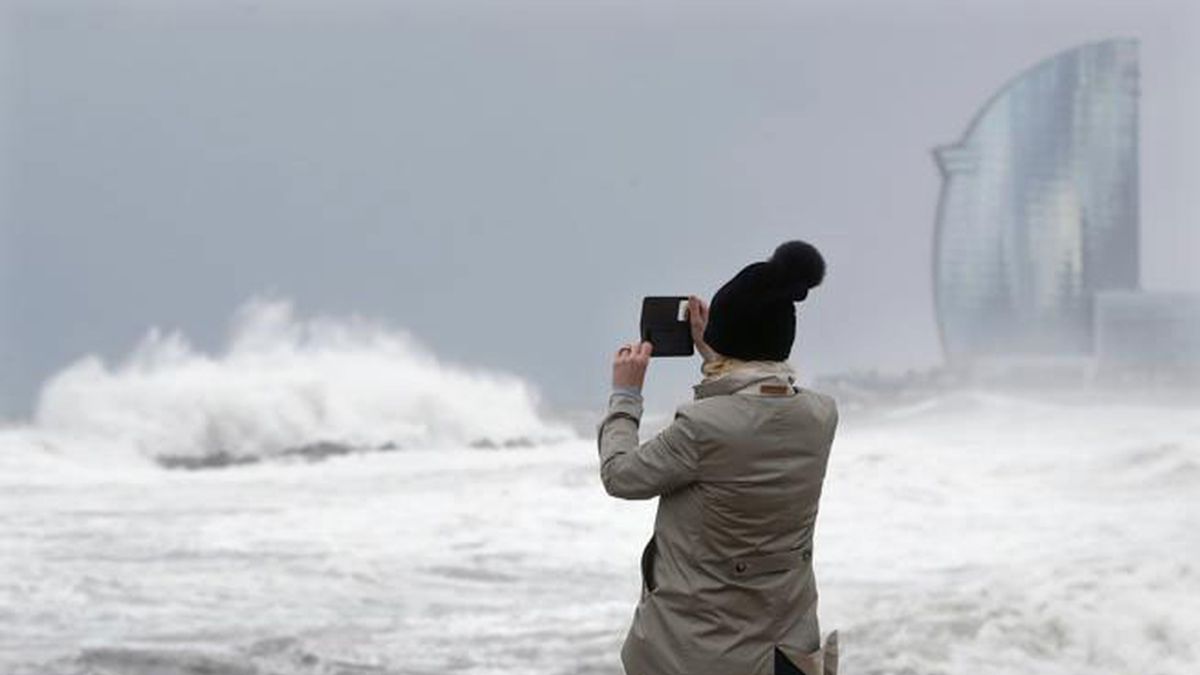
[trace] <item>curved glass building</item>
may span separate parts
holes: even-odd
[[[959,142],[934,151],[943,179],[936,226],[933,276],[936,308],[943,348],[951,364],[986,356],[1080,356],[1093,353],[1094,295],[1100,290],[1135,289],[1138,283],[1138,42],[1121,38],[1082,46],[1046,59],[1007,84],[982,107]]]

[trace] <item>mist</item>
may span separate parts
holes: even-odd
[[[400,325],[447,359],[520,373],[561,407],[592,408],[603,403],[608,355],[634,336],[643,294],[711,294],[743,265],[765,257],[783,239],[807,238],[827,253],[829,281],[803,305],[793,360],[804,378],[855,370],[897,372],[941,363],[932,299],[931,252],[939,179],[930,150],[958,138],[982,104],[1016,73],[1069,46],[1116,35],[1142,38],[1142,281],[1149,288],[1197,290],[1197,204],[1200,93],[1190,65],[1198,61],[1196,8],[1190,3],[956,3],[776,3],[591,3],[579,6],[405,3],[183,3],[166,7],[134,2],[9,2],[4,120],[6,209],[3,222],[4,408],[13,417],[29,416],[41,383],[85,354],[116,360],[151,327],[186,333],[203,350],[219,349],[227,316],[251,297],[268,293],[290,298],[303,313],[368,315]],[[697,377],[696,362],[657,362],[646,394],[656,409],[668,409]]]

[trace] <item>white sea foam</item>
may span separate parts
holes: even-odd
[[[284,303],[247,306],[220,354],[201,355],[178,337],[153,333],[120,365],[81,361],[46,386],[35,425],[0,433],[0,655],[0,672],[21,675],[195,675],[214,672],[268,675],[447,672],[481,675],[619,674],[619,650],[638,598],[638,555],[653,527],[654,502],[612,500],[601,487],[594,439],[490,453],[468,447],[473,440],[539,438],[559,431],[537,415],[535,397],[519,380],[444,366],[398,331],[359,320],[295,319]],[[1194,635],[1200,634],[1200,538],[1200,416],[1182,404],[1141,404],[1126,396],[1076,401],[949,390],[891,410],[844,412],[827,475],[815,545],[823,627],[841,631],[845,675],[1195,674],[1200,666]],[[320,439],[370,445],[392,442],[438,445],[437,452],[362,453],[322,463],[266,463],[224,471],[164,471],[151,462],[100,462],[96,458],[224,451],[267,454]],[[464,386],[480,394],[469,406],[453,398]]]
[[[108,462],[134,455],[187,466],[242,462],[291,453],[427,447],[528,445],[572,437],[567,427],[546,421],[539,413],[536,391],[515,376],[446,364],[404,331],[359,317],[296,318],[288,301],[253,299],[236,313],[225,348],[213,355],[200,352],[180,333],[152,329],[122,362],[109,365],[97,356],[86,356],[49,379],[41,390],[32,424],[0,433],[0,452],[7,455],[32,448],[45,457],[54,455]]]

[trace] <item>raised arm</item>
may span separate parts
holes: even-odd
[[[615,391],[610,397],[608,413],[599,426],[598,438],[601,479],[608,494],[625,499],[645,499],[664,494],[695,481],[698,477],[699,447],[690,419],[681,411],[677,413],[672,423],[650,440],[639,444],[638,430],[642,409],[641,397]]]
[[[694,481],[698,476],[699,446],[692,421],[681,408],[672,423],[647,442],[639,443],[638,431],[643,410],[640,390],[650,352],[650,343],[643,343],[637,347],[627,346],[618,351],[614,361],[613,392],[610,396],[607,413],[598,426],[598,443],[601,479],[608,494],[624,499],[646,499],[663,494]]]

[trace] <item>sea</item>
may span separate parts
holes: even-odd
[[[557,419],[523,377],[447,364],[402,331],[361,318],[296,318],[287,302],[257,301],[242,308],[224,350],[205,354],[178,333],[152,331],[120,362],[84,357],[45,381],[32,417],[0,427],[0,673],[16,675],[332,675],[336,674],[621,675],[619,651],[639,594],[638,556],[652,529],[656,501],[612,499],[600,485],[594,428]],[[955,387],[864,408],[845,405],[832,451],[814,543],[822,631],[839,631],[842,675],[1194,675],[1200,672],[1200,407],[1184,401],[1127,394],[1056,396]],[[670,417],[661,410],[644,425],[644,439]]]

